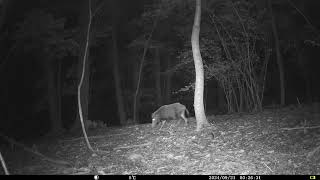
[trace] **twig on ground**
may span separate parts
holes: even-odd
[[[114,150],[118,149],[129,148],[138,147],[147,146],[151,144],[151,142],[146,143],[142,144],[127,146],[121,146],[114,148]]]
[[[67,139],[59,140],[59,142],[67,142],[81,140],[85,138],[83,137],[77,137],[79,138]],[[107,136],[92,136],[87,138],[91,139],[98,138],[103,138]]]
[[[304,129],[313,129],[320,128],[320,126],[313,126],[309,127],[302,127],[288,128],[281,128],[281,130],[291,130]]]
[[[6,164],[2,155],[0,151],[0,158],[3,169],[4,169],[5,175],[10,175],[10,174],[7,168]]]
[[[104,138],[112,136],[115,136],[127,134],[128,133],[124,133],[120,134],[107,135],[93,136],[88,137],[88,139],[93,139]],[[67,142],[81,140],[85,138],[83,137],[79,137],[77,138],[67,139],[59,140],[59,142]]]
[[[70,165],[70,163],[66,161],[53,159],[48,157],[37,151],[32,149],[33,148],[30,148],[21,143],[20,143],[9,137],[0,133],[0,136],[4,139],[8,141],[10,143],[22,148],[23,149],[34,154],[39,156],[45,160],[58,164],[65,165]]]
[[[308,153],[307,158],[310,159],[319,149],[320,151],[320,146],[316,147],[315,149]]]
[[[264,162],[260,162],[265,166],[272,172],[274,171]]]

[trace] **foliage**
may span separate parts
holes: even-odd
[[[201,19],[200,43],[201,53],[203,61],[206,81],[213,79],[219,82],[224,91],[228,103],[229,111],[239,111],[246,110],[251,111],[261,109],[264,83],[263,75],[265,74],[266,60],[269,56],[269,49],[266,47],[264,29],[266,25],[264,22],[268,19],[264,9],[257,9],[255,1],[236,0],[236,1],[213,0],[211,1],[206,1],[202,7],[203,11]],[[193,56],[191,50],[190,38],[194,14],[194,1],[172,1],[162,0],[152,4],[141,17],[142,22],[145,26],[144,30],[151,28],[150,23],[156,13],[161,13],[161,25],[169,24],[170,30],[166,35],[170,35],[174,34],[176,41],[173,45],[177,55],[177,61],[174,67],[169,69],[164,73],[175,72],[183,72],[185,80],[189,81],[189,85],[179,89],[174,93],[178,94],[185,91],[189,92],[194,89],[194,80],[195,72],[193,64]],[[158,35],[158,41],[168,44],[163,36]],[[161,30],[161,34],[166,31]]]
[[[51,13],[46,12],[40,9],[34,9],[25,16],[24,20],[16,25],[16,29],[14,32],[13,38],[17,51],[28,53],[40,54],[39,59],[43,61],[44,64],[49,64],[49,61],[61,59],[66,56],[70,55],[73,56],[77,56],[79,53],[79,46],[75,39],[77,33],[76,29],[66,29],[65,26],[66,19],[54,17]],[[39,112],[47,107],[42,105],[48,101],[48,96],[41,97],[41,99],[39,95],[37,102],[34,106],[34,111]],[[48,79],[39,79],[36,83],[40,88],[40,84],[42,84]]]
[[[15,42],[23,47],[23,51],[28,52],[36,50],[42,50],[46,55],[50,57],[61,58],[69,54],[73,55],[77,55],[78,51],[78,43],[72,38],[75,33],[75,29],[69,30],[65,30],[65,18],[56,18],[51,14],[40,9],[36,9],[27,14],[23,22],[17,24],[15,33],[14,38]]]
[[[218,81],[220,85],[224,90],[228,105],[229,111],[257,110],[261,108],[262,95],[264,80],[259,77],[263,68],[263,61],[265,54],[259,53],[264,47],[264,36],[259,25],[258,19],[263,18],[254,7],[254,3],[247,1],[218,1],[213,4],[210,4],[203,15],[203,19],[201,29],[201,53],[203,60],[206,80],[214,79]],[[190,43],[186,42],[184,47],[178,57],[181,61],[180,65],[193,61],[192,58]],[[190,85],[180,90],[181,91],[191,90],[193,86],[193,81]],[[191,66],[189,66],[189,72],[195,73]],[[256,46],[259,42],[260,46]]]

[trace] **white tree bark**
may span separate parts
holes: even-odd
[[[193,26],[191,39],[192,49],[194,61],[196,76],[195,86],[194,99],[194,107],[195,115],[197,123],[196,131],[200,131],[202,128],[204,124],[208,124],[208,122],[205,113],[203,100],[204,86],[204,72],[202,59],[200,51],[199,40],[200,29],[201,15],[201,0],[196,0],[196,6],[194,22]]]

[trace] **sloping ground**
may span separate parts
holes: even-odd
[[[70,137],[47,143],[43,142],[33,146],[39,151],[49,156],[70,162],[71,166],[61,166],[44,160],[20,149],[16,149],[9,153],[3,153],[7,162],[8,167],[12,174],[320,174],[320,111],[319,106],[307,107],[292,107],[280,109],[271,109],[255,114],[238,114],[218,116],[214,117],[210,116],[208,118],[213,125],[205,128],[201,133],[195,132],[195,118],[189,118],[190,122],[187,127],[174,121],[166,123],[162,129],[151,129],[151,124],[137,125],[120,128],[104,128],[89,132],[89,139],[94,149],[100,150],[96,155],[92,155],[88,152],[83,138]]]

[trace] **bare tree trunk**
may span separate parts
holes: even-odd
[[[57,81],[56,79],[57,87],[57,116],[59,120],[60,122],[61,120],[61,128],[63,127],[62,120],[62,81],[61,77],[62,69],[62,63],[59,59],[57,62],[58,63],[57,66]]]
[[[155,81],[156,85],[157,98],[157,102],[158,106],[164,105],[162,103],[161,84],[160,67],[160,52],[159,52],[160,50],[157,46],[155,49],[155,67],[156,83]]]
[[[204,109],[205,113],[207,109],[207,104],[208,90],[208,84],[204,84]]]
[[[6,175],[10,175],[9,171],[8,170],[4,159],[0,151],[0,161],[2,165],[2,167],[4,170],[4,174]]]
[[[3,35],[2,33],[4,33],[6,29],[5,22],[6,24],[6,19],[9,15],[11,8],[11,4],[14,2],[11,0],[2,0],[1,2],[0,0],[0,5],[1,9],[0,14],[0,34]],[[10,49],[8,49],[3,46],[7,46],[9,44],[1,43],[0,44],[0,48],[2,51],[0,55],[1,58],[0,63],[0,73],[3,71],[9,58],[10,54],[12,54],[16,48],[18,44],[17,42],[13,47],[10,47]],[[2,36],[1,38],[3,38]],[[5,49],[7,50],[4,50]]]
[[[267,41],[267,44],[265,48],[265,56],[263,66],[260,73],[259,77],[259,81],[262,82],[260,93],[260,110],[262,110],[263,101],[264,95],[265,86],[266,82],[266,77],[268,70],[267,71],[268,67],[268,64],[270,59],[271,53],[270,53],[268,48],[270,47],[270,41],[268,37],[269,36],[265,36]]]
[[[313,102],[312,101],[312,86],[311,79],[309,75],[308,65],[306,60],[305,59],[307,58],[305,54],[306,52],[303,51],[301,47],[300,48],[301,50],[297,56],[297,60],[296,60],[302,76],[304,81],[305,91],[305,95],[306,101],[304,102],[309,103]]]
[[[83,116],[85,120],[88,120],[89,118],[89,110],[90,92],[90,74],[91,76],[90,69],[90,64],[89,51],[87,54],[85,68],[85,73],[83,82],[82,91],[81,89],[82,98]]]
[[[82,68],[80,80],[78,86],[77,92],[78,108],[79,116],[83,133],[88,149],[92,152],[94,152],[94,151],[88,139],[84,123],[84,117],[82,101],[81,95],[82,91],[81,91],[85,76],[87,68],[88,68],[87,61],[88,57],[88,53],[90,37],[90,33],[92,17],[91,6],[91,0],[88,0],[88,7],[89,11],[88,16],[88,22],[86,34],[84,52],[82,58]]]
[[[80,14],[79,19],[81,31],[81,38],[79,44],[79,51],[80,51],[78,59],[77,69],[79,84],[81,80],[81,86],[79,92],[81,95],[79,100],[81,104],[81,115],[84,121],[89,119],[89,113],[90,93],[90,89],[91,71],[90,67],[91,67],[89,51],[91,37],[90,37],[91,19],[92,21],[91,8],[89,13],[87,13],[88,9],[88,2],[90,5],[91,1],[92,0],[87,0],[89,1],[80,1],[84,4],[80,4],[81,10],[82,13]],[[79,113],[77,113],[76,120],[74,121],[70,131],[77,131],[81,129],[82,127],[82,121]],[[83,75],[83,80],[82,78]]]
[[[81,101],[82,115],[84,120],[88,120],[89,111],[90,89],[90,69],[89,56],[89,52],[88,52],[85,54],[84,52],[80,52],[78,66],[77,64],[78,72],[78,78],[81,79],[82,73],[86,73],[83,76],[83,80],[80,91],[81,91],[81,97],[80,95]],[[81,123],[80,116],[75,116],[77,117],[72,126],[71,127],[71,131],[76,131],[80,129],[81,127]],[[84,44],[80,46],[80,50],[85,51],[85,43],[82,43]],[[85,58],[85,64],[83,64],[83,58]],[[83,70],[84,67],[84,72],[82,72]],[[86,57],[83,56],[87,55],[86,56]]]
[[[137,75],[137,79],[136,83],[137,83],[135,92],[133,102],[133,122],[137,122],[137,113],[140,101],[140,87],[142,76],[141,77],[143,66],[144,66],[144,62],[145,56],[147,51],[150,38],[146,41],[145,45],[146,44],[144,48],[144,53],[143,51],[142,59],[140,63],[139,69],[139,73]]]
[[[47,87],[49,111],[50,121],[51,125],[51,129],[48,134],[49,136],[58,134],[61,131],[62,127],[61,119],[59,118],[58,109],[58,91],[56,82],[56,70],[57,70],[55,61],[49,57],[48,62],[46,62],[47,82]]]
[[[120,119],[120,123],[121,125],[125,125],[126,121],[126,113],[124,109],[123,98],[120,80],[119,70],[118,63],[119,59],[118,55],[117,38],[116,26],[114,23],[112,31],[112,38],[113,56],[113,72],[115,87],[117,103],[118,114]]]
[[[9,115],[11,111],[11,107],[13,103],[9,103],[9,89],[8,84],[9,86],[9,80],[6,78],[3,79],[1,78],[2,85],[0,88],[1,98],[0,96],[1,100],[0,106],[3,107],[5,107],[2,112],[6,114],[4,115],[10,120]],[[12,2],[11,3],[13,2],[8,0],[3,0],[1,1],[0,2],[1,9],[0,14],[0,34],[2,34],[5,29],[5,25],[6,17],[8,16],[8,12],[10,12],[10,8],[11,4],[8,3]],[[0,55],[1,58],[0,63],[0,71],[1,77],[2,77],[6,77],[1,74],[4,72],[7,60],[12,50],[6,51],[3,53],[4,46],[5,46],[8,44],[0,43],[0,48],[2,51]],[[9,129],[7,125],[6,127],[7,124],[3,124],[9,122],[7,121],[3,121],[2,126],[8,129]],[[3,117],[2,114],[0,116]]]
[[[13,1],[7,0],[3,0],[1,1],[0,2],[1,9],[0,16],[0,32],[2,32],[4,26],[3,26],[5,23],[6,18],[9,11],[8,10],[11,4],[8,4]]]
[[[208,124],[204,109],[203,97],[204,89],[204,72],[202,59],[200,51],[199,40],[200,29],[201,15],[201,0],[196,0],[196,6],[194,22],[193,26],[191,39],[192,49],[195,67],[196,77],[195,86],[194,101],[194,105],[195,115],[197,123],[196,131],[200,131],[202,129],[203,125]]]
[[[148,37],[144,44],[144,47],[142,56],[139,69],[138,78],[135,92],[134,96],[133,111],[133,116],[134,122],[137,122],[136,118],[137,110],[137,103],[140,99],[140,89],[141,79],[142,71],[144,64],[145,57],[148,49],[149,47],[149,43],[150,41],[157,24],[160,16],[160,14],[159,12],[154,22],[151,32],[150,32]]]
[[[139,109],[140,105],[140,92],[136,98],[134,92],[136,90],[138,82],[139,74],[139,65],[138,58],[136,62],[135,60],[132,64],[132,78],[133,82],[132,87],[133,87],[132,91],[133,93],[132,98],[133,96],[132,102],[136,104],[132,104],[132,113],[133,113],[137,110]],[[133,118],[137,115],[133,114],[132,115],[132,121],[135,123],[137,123],[137,118]],[[138,112],[135,113],[139,114]]]
[[[218,97],[217,96],[218,105],[218,109],[221,111],[227,111],[226,104],[226,98],[224,98],[228,95],[225,93],[224,94],[223,87],[220,87],[219,83],[217,82],[216,88]]]
[[[167,72],[166,79],[166,104],[169,104],[171,101],[171,78],[172,74],[170,71],[168,74]],[[167,69],[171,68],[171,62],[170,55],[168,55],[167,60]]]
[[[268,4],[270,11],[271,18],[272,28],[275,44],[277,58],[277,62],[278,66],[280,83],[280,88],[281,98],[280,105],[283,106],[285,105],[285,86],[284,71],[283,62],[281,53],[280,48],[280,46],[278,34],[276,27],[276,21],[273,12],[272,8],[272,4],[271,0],[268,0]]]

